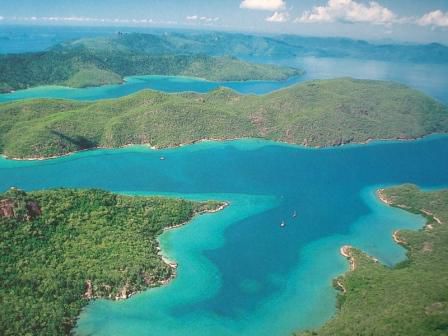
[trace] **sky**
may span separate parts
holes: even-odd
[[[165,27],[233,31],[255,33],[282,33],[312,36],[340,36],[370,40],[389,40],[419,42],[439,42],[448,44],[448,0],[268,0],[12,0],[0,0],[0,24],[103,26]]]

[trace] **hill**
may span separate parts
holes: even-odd
[[[59,85],[73,87],[83,87],[122,83],[124,77],[135,75],[172,75],[191,76],[218,81],[273,80],[284,80],[292,76],[301,75],[302,71],[293,68],[249,63],[230,56],[223,57],[194,54],[148,54],[144,46],[140,49],[134,44],[134,48],[127,48],[102,38],[96,38],[90,41],[75,43],[65,46],[58,46],[48,51],[32,53],[0,55],[0,92],[7,92],[14,90],[44,85]]]
[[[16,189],[12,189],[0,195],[0,295],[2,303],[0,307],[0,334],[5,335],[68,335],[81,309],[90,299],[97,298],[123,299],[138,291],[163,284],[175,274],[175,268],[163,262],[159,254],[156,238],[166,228],[186,222],[196,214],[217,209],[221,205],[217,202],[197,203],[188,201],[150,197],[133,197],[121,196],[98,190],[54,190],[26,193]]]
[[[346,38],[307,37],[294,35],[275,35],[271,36],[251,35],[236,33],[212,32],[190,32],[186,33],[178,32],[165,32],[158,34],[128,33],[120,33],[113,36],[97,38],[87,38],[63,43],[58,47],[64,49],[82,46],[88,48],[106,48],[118,50],[130,50],[135,52],[142,51],[149,54],[189,54],[228,55],[247,58],[251,56],[296,57],[314,56],[319,57],[344,57],[399,62],[428,63],[446,63],[448,59],[448,46],[436,43],[426,44],[370,43],[366,41]]]
[[[448,132],[448,111],[446,107],[421,93],[405,86],[387,82],[346,79],[307,82],[263,96],[244,96],[227,89],[218,89],[207,94],[184,93],[180,94],[168,94],[152,91],[144,91],[123,98],[89,103],[43,99],[0,104],[0,152],[13,158],[30,158],[47,157],[95,147],[117,147],[129,144],[148,144],[158,147],[165,147],[194,142],[203,139],[229,139],[247,137],[255,137],[311,146],[329,146],[350,143],[360,143],[373,139],[416,138],[429,134]]]
[[[448,265],[446,261],[448,257],[448,190],[428,192],[424,192],[411,185],[404,186],[383,190],[380,195],[393,206],[425,216],[428,220],[426,227],[419,231],[397,231],[394,238],[408,250],[408,259],[395,267],[389,268],[375,261],[369,256],[354,248],[348,250],[349,257],[356,268],[337,280],[340,288],[345,290],[339,296],[339,310],[336,316],[319,329],[295,334],[299,336],[314,336],[338,335],[342,336],[363,335],[378,335],[439,336],[448,334]]]

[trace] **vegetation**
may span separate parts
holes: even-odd
[[[173,275],[174,270],[162,261],[158,253],[158,246],[155,238],[165,228],[184,223],[200,212],[216,209],[220,204],[216,202],[198,203],[182,200],[142,197],[121,196],[98,190],[53,190],[27,193],[14,189],[0,195],[0,335],[60,335],[69,333],[81,308],[92,298],[124,298],[137,291],[163,283]]]
[[[339,310],[335,317],[318,330],[296,334],[301,336],[350,335],[376,335],[439,336],[448,334],[448,265],[446,261],[448,257],[448,190],[429,192],[422,192],[412,185],[405,185],[400,187],[388,189],[382,195],[395,206],[412,212],[419,213],[428,218],[427,226],[419,231],[399,231],[397,238],[408,251],[408,260],[392,268],[386,267],[376,262],[370,257],[358,250],[351,248],[351,255],[356,265],[355,270],[338,279],[347,292],[339,295]]]
[[[301,71],[294,68],[255,64],[244,62],[233,57],[218,57],[194,54],[187,55],[177,54],[148,54],[143,47],[139,49],[134,43],[133,48],[115,44],[101,38],[82,42],[58,46],[48,51],[33,53],[0,55],[0,92],[7,92],[11,90],[22,89],[42,85],[62,85],[74,87],[82,87],[121,83],[124,76],[139,75],[177,75],[201,77],[210,80],[230,81],[259,80],[283,80],[295,75],[301,75]]]
[[[250,35],[235,33],[212,32],[198,33],[165,32],[161,34],[143,34],[139,33],[125,34],[118,34],[114,36],[99,38],[87,38],[64,43],[63,48],[76,48],[81,45],[87,48],[98,48],[139,51],[152,54],[187,54],[230,55],[238,57],[256,56],[295,57],[315,56],[320,57],[345,57],[388,61],[422,63],[445,63],[448,58],[448,47],[437,43],[423,45],[419,44],[372,44],[365,41],[345,38],[306,37],[294,35],[280,35],[267,37],[258,35]]]
[[[160,147],[172,146],[204,139],[228,139],[246,137],[256,137],[312,146],[328,146],[354,142],[358,143],[373,139],[414,138],[437,132],[448,132],[448,112],[446,107],[418,92],[401,85],[386,82],[344,79],[309,82],[263,96],[244,96],[227,89],[218,89],[207,94],[168,94],[152,91],[145,91],[115,100],[106,100],[89,103],[71,101],[42,99],[0,104],[0,152],[10,157],[19,158],[47,157],[95,147],[117,147],[129,144],[149,144]]]
[[[283,35],[268,37],[214,32],[200,33],[170,33],[161,34],[119,33],[111,36],[84,38],[59,44],[46,51],[32,53],[0,55],[0,93],[42,85],[61,85],[73,87],[82,87],[121,83],[125,76],[138,75],[175,75],[194,76],[212,80],[282,80],[292,76],[302,74],[300,70],[269,65],[261,65],[244,62],[234,57],[304,57],[308,56],[327,57],[345,57],[404,62],[445,63],[448,57],[448,47],[437,43],[426,45],[403,45],[391,44],[387,45],[373,44],[363,41],[339,38],[318,38]]]

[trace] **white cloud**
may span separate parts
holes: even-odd
[[[431,12],[424,15],[419,19],[417,21],[418,24],[422,26],[447,27],[448,27],[448,12],[443,13],[440,9],[435,11]]]
[[[298,22],[307,23],[338,22],[358,23],[387,24],[395,22],[397,20],[397,16],[392,11],[376,2],[372,1],[367,4],[360,3],[353,0],[329,0],[325,6],[315,6],[309,11],[305,11],[297,20]]]
[[[277,12],[277,11],[271,16],[266,18],[266,21],[270,22],[274,22],[278,23],[285,22],[289,20],[289,13],[287,12]]]
[[[155,22],[151,19],[136,19],[108,18],[86,17],[78,17],[74,16],[68,17],[58,17],[52,16],[38,17],[33,16],[29,17],[10,17],[6,19],[16,21],[22,21],[45,22],[65,22],[88,23],[106,23],[125,24],[129,23],[136,24],[150,24]]]
[[[191,15],[193,16],[187,16],[186,19],[190,21],[197,21],[203,23],[209,23],[218,21],[221,18],[217,17],[210,17],[202,16],[200,17],[196,15]]]
[[[285,8],[286,4],[284,0],[245,0],[240,3],[240,8],[252,9],[257,10],[266,10],[270,11],[281,10]]]

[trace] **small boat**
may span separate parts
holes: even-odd
[[[280,225],[280,227],[285,227],[285,223],[283,220]]]
[[[165,160],[165,158],[166,157],[162,156],[161,155],[160,160],[164,161],[162,160]]]
[[[297,213],[295,209],[292,216],[293,218],[297,217]]]

